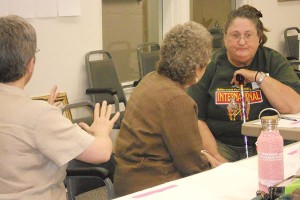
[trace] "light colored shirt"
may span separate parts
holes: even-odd
[[[15,87],[0,83],[0,180],[0,199],[10,200],[14,199],[35,200],[66,200],[66,192],[63,183],[66,174],[65,170],[68,162],[80,154],[94,141],[94,137],[88,134],[77,125],[72,123],[62,115],[60,109],[45,102],[30,99],[23,90]]]

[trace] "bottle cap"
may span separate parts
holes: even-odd
[[[265,116],[261,117],[261,123],[266,125],[268,124],[273,125],[277,124],[276,125],[278,124],[279,117],[278,115],[275,115],[271,116]]]

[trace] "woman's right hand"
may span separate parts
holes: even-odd
[[[239,82],[236,78],[237,74],[239,74],[243,76],[245,80],[244,79],[244,83],[252,82],[256,82],[255,78],[256,74],[257,74],[257,71],[255,71],[244,69],[239,69],[234,72],[233,77],[230,83],[230,84],[234,84],[238,86],[239,84]],[[256,78],[260,78],[258,77],[256,77]]]
[[[120,113],[118,112],[114,115],[112,119],[110,119],[112,107],[111,105],[107,105],[107,101],[103,101],[102,103],[101,110],[100,108],[100,104],[98,103],[96,103],[94,113],[94,121],[91,126],[87,125],[87,124],[82,122],[80,123],[79,124],[80,127],[92,135],[96,136],[105,134],[108,135],[111,133],[113,126],[119,117],[120,115]]]

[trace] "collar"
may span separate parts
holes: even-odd
[[[2,83],[0,83],[0,94],[3,95],[12,95],[19,96],[28,97],[28,96],[25,92],[25,91],[17,87],[9,85]]]

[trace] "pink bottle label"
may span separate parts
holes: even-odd
[[[283,152],[283,138],[276,129],[272,131],[262,131],[257,141],[258,163],[259,186],[259,190],[263,191],[268,193],[268,188],[276,184],[284,179],[284,175]]]

